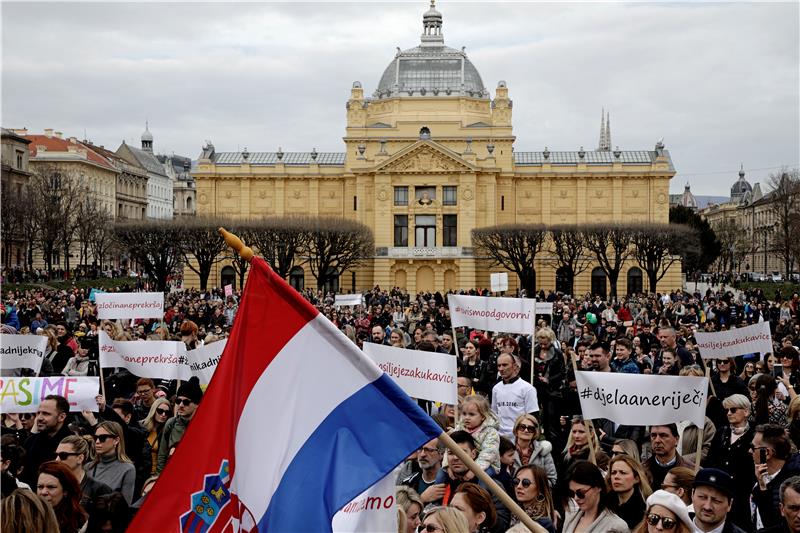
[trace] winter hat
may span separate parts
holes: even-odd
[[[656,490],[646,501],[648,515],[651,509],[655,505],[659,505],[671,511],[677,518],[681,522],[690,530],[694,530],[693,522],[688,512],[686,504],[676,495],[664,490]]]
[[[177,392],[176,396],[188,398],[198,405],[203,397],[203,391],[201,390],[198,377],[194,376],[187,381],[181,384]]]

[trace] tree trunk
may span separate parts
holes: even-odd
[[[207,289],[208,280],[210,276],[211,264],[205,264],[203,263],[198,265],[200,284],[200,291],[206,291]]]
[[[526,268],[519,274],[520,282],[526,293],[526,298],[536,298],[535,274],[535,270],[531,268]]]
[[[647,273],[649,281],[650,288],[650,292],[654,294],[656,293],[657,279],[656,272],[654,271],[647,271]]]
[[[617,285],[618,281],[619,273],[615,273],[612,275],[608,275],[609,282],[610,288],[610,298],[617,298]]]

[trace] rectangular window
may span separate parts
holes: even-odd
[[[394,189],[394,206],[408,206],[408,186],[395,186]]]
[[[408,247],[408,215],[394,215],[394,247]]]
[[[436,215],[416,215],[415,220],[415,247],[436,247]]]
[[[501,198],[501,211],[504,210],[504,195],[502,195]]]
[[[356,211],[357,211],[357,196],[353,196],[353,210]]]
[[[442,204],[445,206],[453,206],[457,205],[457,186],[443,186],[443,197]]]
[[[443,215],[443,246],[449,247],[453,247],[457,246],[457,215]]]

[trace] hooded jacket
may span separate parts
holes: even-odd
[[[530,459],[527,464],[537,466],[543,469],[546,473],[550,487],[554,487],[557,481],[557,471],[554,460],[552,456],[552,444],[548,441],[532,441],[533,450]],[[514,468],[515,470],[523,466],[518,452],[515,450],[514,459]]]
[[[489,411],[488,416],[476,430],[470,431],[464,427],[463,421],[459,421],[456,425],[456,430],[464,430],[470,433],[475,441],[478,453],[476,460],[481,469],[485,470],[492,466],[496,472],[500,470],[500,458],[499,449],[500,439],[498,431],[499,425],[499,420],[493,411]]]

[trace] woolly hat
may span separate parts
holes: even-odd
[[[181,384],[177,392],[176,396],[188,398],[198,405],[203,397],[203,392],[200,387],[199,380],[195,375],[187,381]]]
[[[688,512],[686,504],[676,495],[664,490],[656,490],[646,501],[648,514],[654,505],[659,505],[671,511],[677,518],[681,522],[690,530],[694,531],[694,524]]]

